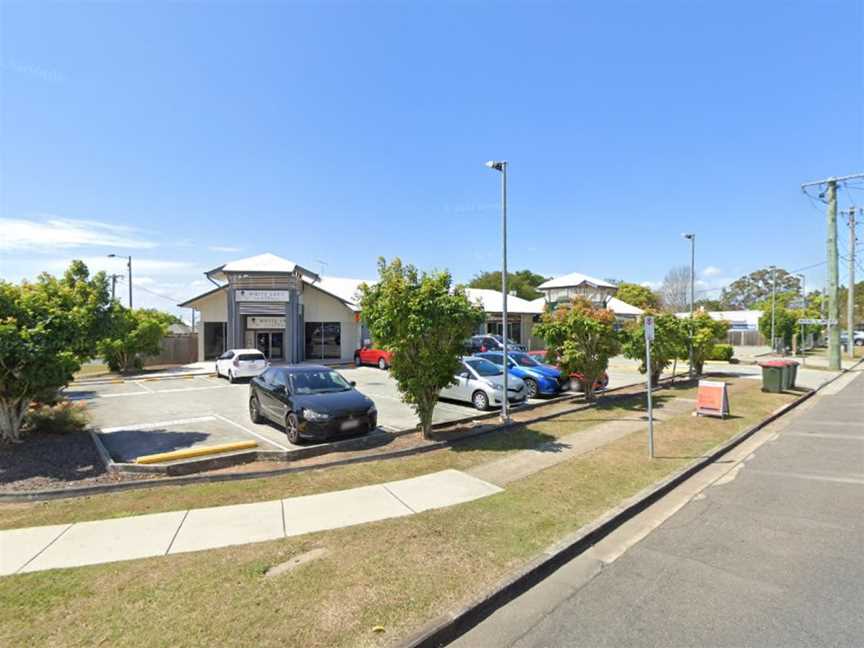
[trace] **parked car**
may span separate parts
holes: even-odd
[[[284,427],[288,440],[296,444],[305,439],[314,440],[326,440],[336,437],[372,431],[377,427],[377,410],[373,401],[355,389],[355,383],[347,380],[339,373],[328,367],[317,365],[299,365],[287,367],[272,367],[250,381],[249,402],[249,412],[252,422],[257,423],[267,420]]]
[[[574,372],[569,375],[570,384],[570,388],[576,391],[584,391],[583,385],[584,381],[584,375],[579,372]],[[608,373],[604,371],[601,377],[595,381],[594,390],[599,391],[604,390],[608,387],[609,381]],[[542,363],[547,364],[546,359],[546,350],[534,350],[527,353]],[[554,366],[560,370],[556,365],[548,365]]]
[[[454,382],[443,389],[438,394],[442,397],[457,400],[471,402],[475,408],[482,411],[487,409],[491,406],[501,406],[503,389],[503,369],[482,358],[472,356],[461,358],[461,368],[454,377]],[[527,396],[527,391],[523,382],[519,378],[513,377],[508,380],[508,401],[515,404],[524,402]]]
[[[864,346],[864,331],[859,330],[855,330],[853,333],[853,344],[856,346]],[[848,343],[848,333],[844,331],[845,332],[841,332],[841,343],[845,348]]]
[[[555,395],[569,388],[569,378],[563,375],[559,369],[550,365],[543,364],[527,353],[518,351],[507,354],[509,358],[508,365],[510,375],[521,379],[525,385],[528,398],[535,398],[539,395]],[[476,357],[480,357],[488,360],[497,366],[503,368],[504,362],[503,352],[493,351],[476,354]]]
[[[498,350],[503,350],[503,337],[499,335],[484,334],[486,335],[475,335],[465,341],[465,347],[466,353],[470,355],[482,352]],[[512,340],[508,339],[508,350],[519,351],[525,351],[526,347]]]
[[[269,364],[262,352],[256,349],[233,349],[227,351],[218,357],[215,364],[215,372],[217,377],[227,377],[232,384],[239,378],[251,378],[257,376],[267,369]]]
[[[356,351],[354,357],[354,362],[356,366],[367,365],[377,366],[383,370],[387,369],[390,365],[391,357],[391,353],[382,349],[378,349],[368,346],[364,346]]]

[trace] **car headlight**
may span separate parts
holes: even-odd
[[[320,412],[313,410],[307,409],[303,411],[303,416],[306,420],[313,421],[321,421],[329,419],[330,415],[326,413]]]
[[[487,385],[492,388],[496,391],[501,391],[503,390],[503,386],[492,382],[491,381],[487,381]]]

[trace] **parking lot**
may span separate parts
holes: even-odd
[[[131,462],[143,455],[228,443],[256,441],[259,451],[278,453],[297,451],[300,447],[289,442],[283,430],[275,425],[251,423],[248,412],[249,385],[246,381],[230,384],[226,380],[207,375],[156,380],[141,379],[122,382],[71,386],[66,393],[72,399],[87,402],[93,425],[98,431],[99,439],[116,462]],[[398,432],[415,428],[418,420],[411,408],[403,402],[389,373],[373,367],[352,367],[337,369],[349,380],[356,381],[358,390],[372,399],[378,410],[379,434]],[[618,357],[610,366],[610,387],[641,382],[645,378],[637,371],[637,363]],[[439,401],[432,422],[441,423],[462,419],[479,414],[470,404],[451,401]]]

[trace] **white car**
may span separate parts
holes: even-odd
[[[217,358],[215,366],[216,377],[227,377],[232,384],[239,378],[251,378],[257,376],[267,369],[269,363],[262,352],[256,349],[235,349],[227,351]]]

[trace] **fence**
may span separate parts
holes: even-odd
[[[727,343],[736,346],[763,346],[767,344],[766,340],[758,330],[731,330],[727,332]]]
[[[144,365],[148,366],[168,364],[186,364],[198,361],[198,333],[183,335],[169,335],[164,337],[161,342],[161,349],[158,355],[145,357]]]

